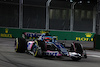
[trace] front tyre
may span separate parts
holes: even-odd
[[[40,46],[39,48],[39,44],[38,41],[35,41],[35,44],[32,49],[33,52],[35,57],[41,57],[42,55],[42,50]]]
[[[75,52],[81,54],[82,56],[83,52],[83,48],[81,44],[79,43],[75,43],[71,44],[71,46],[70,50],[71,52]]]

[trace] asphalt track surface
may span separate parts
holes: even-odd
[[[83,58],[79,61],[73,61],[69,58],[68,57],[58,58],[54,58],[46,57],[42,58],[34,57],[31,55],[24,53],[16,53],[14,50],[14,39],[4,38],[0,38],[0,67],[100,67],[100,52],[98,51],[87,50],[88,58],[86,59]]]

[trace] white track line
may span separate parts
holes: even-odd
[[[89,56],[99,58],[100,58],[100,56],[98,55],[86,55]]]

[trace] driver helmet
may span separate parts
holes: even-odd
[[[43,41],[50,42],[51,40],[51,38],[47,37],[43,39],[45,40]]]

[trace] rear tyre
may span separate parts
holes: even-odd
[[[84,58],[87,58],[87,55],[85,53]]]
[[[15,51],[20,53],[24,53],[27,47],[27,43],[25,39],[21,38],[16,38],[15,41]]]

